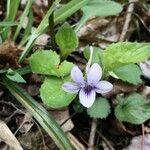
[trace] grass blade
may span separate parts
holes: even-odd
[[[55,15],[54,19],[54,23],[57,24],[62,21],[66,19],[66,18],[70,16],[85,5],[89,1],[87,0],[72,0],[61,8],[56,11],[54,17]],[[19,59],[19,63],[21,63],[28,54],[29,53],[32,46],[36,38],[43,33],[47,29],[49,25],[48,20],[48,18],[55,9],[56,9],[57,5],[54,3],[42,21],[39,26],[34,33],[32,33],[26,46],[24,50]]]
[[[30,50],[34,42],[38,36],[42,33],[43,33],[46,28],[45,26],[47,25],[45,24],[49,17],[52,13],[57,7],[55,3],[53,3],[53,4],[46,14],[45,16],[36,30],[30,35],[29,40],[26,46],[19,59],[19,63],[21,63],[25,57],[26,57]]]
[[[24,11],[20,18],[20,20],[19,25],[18,25],[14,35],[13,40],[15,41],[21,29],[22,25],[24,22],[25,17],[27,17],[30,11],[32,4],[33,0],[28,0]]]
[[[20,0],[7,0],[7,15],[5,19],[4,20],[4,21],[9,22],[13,22],[16,16],[17,11],[19,6]],[[9,29],[8,27],[3,30],[5,32],[2,33],[2,37],[3,41],[7,38],[10,27]]]
[[[2,21],[4,22],[0,22],[0,26],[5,27],[17,26],[19,24],[14,22]]]
[[[15,98],[25,107],[38,122],[45,130],[51,137],[55,142],[60,149],[63,150],[73,150],[73,148],[66,136],[65,134],[60,127],[49,113],[38,103],[29,95],[21,88],[16,84],[8,79],[9,78],[3,77],[3,82],[6,87]]]
[[[66,18],[70,16],[84,6],[88,3],[88,0],[79,0],[81,1],[77,0],[73,0],[71,1],[67,4],[65,5],[61,8],[57,10],[54,14],[54,20],[55,24],[57,24],[62,21],[66,19]]]
[[[28,20],[28,24],[23,35],[23,37],[19,45],[21,48],[28,40],[28,38],[31,32],[32,27],[33,23],[33,12],[31,9],[29,15]]]

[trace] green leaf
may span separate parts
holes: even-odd
[[[13,22],[16,16],[18,8],[19,8],[20,0],[7,0],[7,14],[5,19],[3,20],[6,22]],[[2,33],[2,36],[3,42],[7,37],[8,39],[7,35],[8,37],[9,29],[11,29],[7,27],[2,29],[5,31]]]
[[[63,80],[56,78],[46,78],[44,82],[41,87],[40,91],[40,95],[42,99],[43,103],[50,107],[54,108],[58,108],[67,106],[71,103],[74,98],[75,98],[76,94],[72,94],[65,92],[62,88],[63,82],[64,84]]]
[[[22,83],[26,83],[26,81],[22,78],[20,74],[15,71],[11,70],[13,69],[8,69],[7,74],[6,73],[7,78],[8,78],[13,81],[15,82]]]
[[[28,38],[31,32],[33,24],[33,12],[31,8],[28,18],[28,22],[27,27],[26,27],[21,40],[19,44],[22,48],[23,46],[28,40]]]
[[[55,24],[57,24],[65,20],[65,19],[73,14],[88,3],[89,0],[79,0],[81,1],[77,0],[72,0],[70,1],[62,7],[54,12],[54,20]],[[48,27],[48,22],[47,25]]]
[[[112,1],[104,0],[89,0],[87,6],[86,4],[83,8],[82,7],[83,15],[80,21],[79,22],[77,28],[76,26],[76,31],[78,31],[85,22],[89,19],[94,16],[110,16],[115,15],[121,12],[122,10],[122,6],[118,3]]]
[[[141,77],[142,73],[142,72],[139,67],[135,64],[128,64],[130,65],[126,65],[122,67],[120,67],[118,68],[113,71],[118,78],[124,81],[126,81],[132,84],[136,85],[142,83],[142,81],[140,77]]]
[[[72,150],[74,149],[70,142],[63,131],[60,127],[56,122],[53,117],[53,115],[52,117],[48,111],[43,107],[35,100],[24,90],[16,84],[11,81],[5,77],[3,78],[3,82],[6,87],[15,98],[24,106],[37,121],[44,129],[50,136],[54,141],[58,147],[59,149],[63,150],[70,149],[68,150]]]
[[[142,95],[135,93],[133,94],[131,94],[128,98],[124,99],[121,101],[119,101],[119,103],[115,109],[115,114],[118,120],[119,119],[121,121],[130,122],[128,123],[137,124],[141,124],[147,120],[150,119],[150,105],[149,101],[146,100]]]
[[[25,8],[20,18],[20,21],[16,29],[15,33],[13,37],[14,42],[15,41],[19,33],[24,22],[26,16],[27,18],[28,14],[30,11],[32,4],[33,0],[28,0]]]
[[[33,54],[31,55],[29,59],[29,63],[33,72],[36,73],[48,75],[52,75],[53,73],[54,68],[57,67],[60,61],[59,57],[56,53],[56,52],[49,50],[41,50],[37,51]]]
[[[33,72],[35,73],[47,75],[51,75],[59,77],[63,77],[69,75],[73,66],[74,66],[73,63],[72,63],[65,61],[63,61],[60,65],[60,59],[56,52],[49,50],[39,50],[41,51],[37,51],[33,54],[31,56],[29,59],[29,63]]]
[[[0,74],[8,73],[6,72],[9,70],[5,69],[0,69]]]
[[[138,63],[143,61],[149,58],[150,56],[150,44],[146,43],[141,43],[123,42],[119,42],[121,43],[116,43],[112,44],[106,48],[105,52],[103,54],[103,64],[105,68],[105,72],[113,71],[115,69],[128,64],[134,63]]]
[[[66,23],[62,25],[59,29],[56,35],[56,42],[60,49],[61,55],[64,58],[66,58],[70,53],[74,51],[74,50],[78,45],[78,37],[77,37],[75,32],[74,31],[68,23]]]
[[[92,63],[99,63],[97,64],[101,63],[101,59],[103,51],[103,50],[98,47],[93,47],[93,52]],[[88,47],[86,48],[85,48],[83,52],[84,56],[88,61],[90,57],[90,48]]]
[[[48,10],[45,16],[38,27],[35,31],[35,32],[32,33],[31,36],[27,37],[29,38],[29,40],[26,45],[26,46],[19,59],[19,62],[20,64],[29,53],[34,42],[38,36],[45,32],[48,28],[49,27],[49,23],[48,18],[51,14],[58,6],[57,7],[56,3],[53,3],[52,7]],[[71,0],[71,1],[64,5],[59,9],[54,12],[54,21],[55,25],[56,25],[62,21],[63,21],[68,17],[70,16],[77,11],[86,4],[87,4],[88,0]]]
[[[72,67],[73,69],[74,64],[69,62],[65,60],[66,61],[64,61],[60,64],[58,68],[56,68],[56,76],[58,77],[62,77],[66,76],[70,74]]]
[[[102,118],[100,119],[105,118],[109,115],[109,114],[111,110],[110,109],[110,105],[107,99],[103,98],[104,97],[101,97],[97,98],[93,105],[89,108],[87,110],[88,115],[93,118]]]
[[[3,26],[4,27],[17,26],[18,24],[18,23],[10,21],[2,21],[4,22],[0,22],[0,27]]]

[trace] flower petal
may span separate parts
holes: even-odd
[[[83,87],[80,91],[79,96],[80,102],[83,106],[88,108],[92,106],[95,100],[96,92],[93,90],[91,90],[88,94],[84,89]]]
[[[87,74],[87,79],[88,85],[96,85],[101,78],[102,76],[102,70],[99,64],[95,63],[90,67],[90,68]]]
[[[78,84],[70,82],[66,82],[68,83],[64,83],[62,86],[62,89],[67,92],[70,93],[76,93],[80,90],[80,86]]]
[[[71,75],[72,80],[80,84],[84,84],[84,81],[83,74],[79,68],[78,66],[75,66],[72,68]]]
[[[97,85],[96,86],[95,92],[96,91],[98,93],[104,94],[105,93],[110,92],[113,88],[113,86],[110,82],[106,81],[99,81]]]

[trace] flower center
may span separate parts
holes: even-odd
[[[92,89],[92,86],[88,85],[84,87],[84,90],[87,95],[89,95]]]

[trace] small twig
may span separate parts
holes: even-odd
[[[56,50],[56,46],[55,37],[54,24],[54,12],[52,12],[52,13],[49,17],[49,27],[50,31],[51,41],[52,49],[55,50]],[[55,0],[48,0],[48,6],[49,8],[53,5],[54,1]]]
[[[46,145],[43,133],[38,123],[33,119],[34,123],[36,124],[41,135],[43,144],[44,150],[46,150]]]
[[[141,146],[141,150],[144,150],[144,124],[142,124],[142,137]]]
[[[103,134],[98,131],[96,131],[98,134],[102,139],[108,147],[110,150],[116,150],[112,147],[111,143],[107,140],[107,138],[102,135]]]
[[[72,134],[69,132],[67,133],[66,133],[68,138],[72,144],[75,148],[77,150],[86,150],[86,149],[82,143]]]
[[[25,112],[15,106],[13,103],[1,100],[0,102],[1,104],[5,104],[11,106],[17,110],[24,114]]]
[[[11,118],[17,114],[17,113],[24,114],[25,114],[25,112],[15,106],[13,103],[5,101],[2,100],[1,102],[0,100],[0,104],[3,104],[8,105],[14,108],[16,110],[7,118],[6,118],[5,122],[8,123],[11,119]]]
[[[16,114],[20,112],[21,111],[15,110],[9,117],[5,119],[5,122],[8,123],[11,119],[12,117],[16,115]]]
[[[124,25],[120,36],[119,41],[121,41],[121,42],[125,40],[128,29],[131,21],[132,15],[133,10],[134,12],[134,8],[135,4],[132,2],[135,2],[135,0],[130,0],[131,3],[129,5],[127,11],[128,12],[126,16]]]
[[[60,124],[61,127],[69,120],[77,114],[77,112],[75,112],[63,122]]]
[[[150,35],[150,29],[149,28],[144,21],[137,13],[133,12],[131,13],[136,16],[146,29]]]
[[[91,126],[91,130],[88,143],[88,150],[94,150],[94,144],[96,131],[97,125],[97,119],[93,119],[92,122]]]

